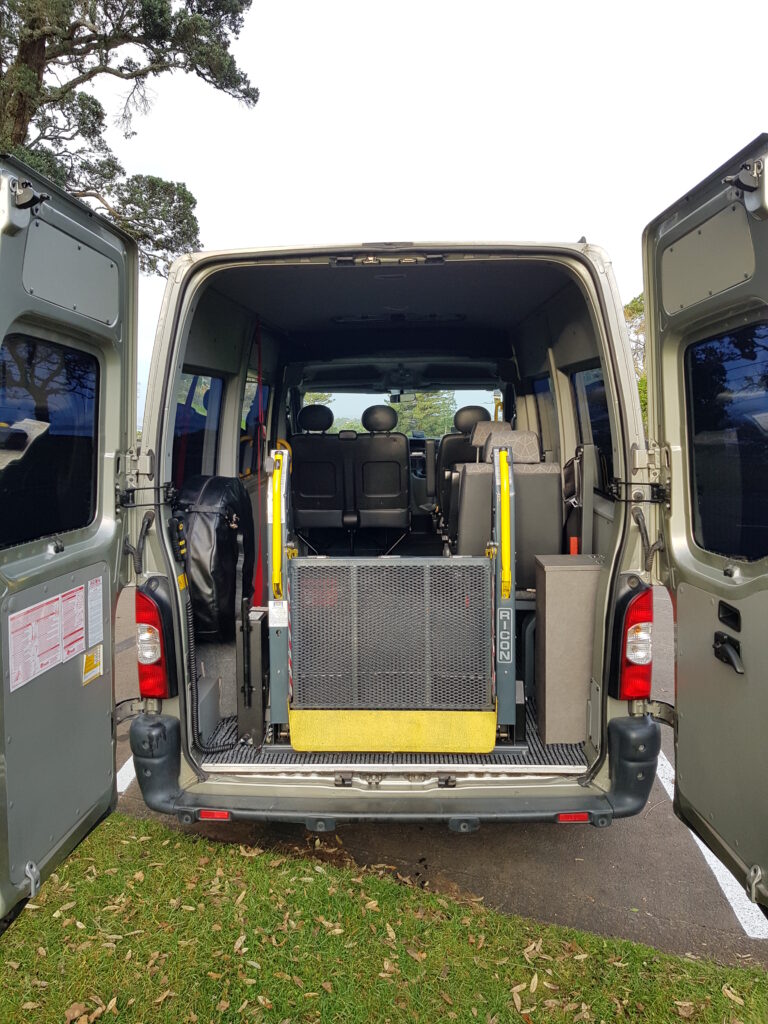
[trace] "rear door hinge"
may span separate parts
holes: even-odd
[[[334,785],[338,787],[351,787],[353,779],[352,773],[340,772],[334,773]]]
[[[654,720],[670,726],[674,728],[676,724],[676,710],[674,706],[666,702],[655,700],[635,700],[629,702],[630,715],[650,715]]]

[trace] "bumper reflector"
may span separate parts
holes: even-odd
[[[562,812],[557,815],[557,821],[562,823],[589,822],[590,816],[588,812]]]
[[[226,821],[230,820],[230,812],[225,810],[203,809],[199,811],[198,816],[200,820],[222,820]]]

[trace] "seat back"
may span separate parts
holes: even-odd
[[[493,449],[508,446],[512,456],[515,503],[515,584],[517,589],[535,589],[535,559],[537,555],[556,554],[562,551],[563,513],[561,473],[559,464],[541,462],[538,436],[530,431],[492,431],[484,443],[482,464],[462,466],[460,473],[457,554],[482,555],[491,535],[492,521]]]
[[[366,433],[358,434],[354,442],[354,474],[355,506],[360,527],[396,528],[405,529],[409,523],[409,450],[406,435],[394,431],[397,425],[397,414],[390,406],[377,405],[368,408],[363,414],[361,421]]]
[[[472,446],[470,438],[474,426],[478,423],[490,420],[490,413],[482,406],[466,406],[458,410],[454,416],[455,432],[443,436],[438,449],[437,462],[437,491],[438,505],[444,522],[448,522],[450,506],[451,486],[451,472],[460,464],[477,461],[477,450]]]
[[[338,436],[325,433],[333,425],[333,413],[326,406],[310,405],[301,409],[298,418],[298,425],[302,432],[289,438],[292,451],[291,494],[294,525],[298,528],[312,528],[341,527],[345,508],[343,455]]]

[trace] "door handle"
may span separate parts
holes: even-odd
[[[719,660],[728,665],[739,675],[743,675],[745,671],[741,656],[741,645],[739,641],[723,632],[719,631],[714,634],[713,650],[715,657]]]

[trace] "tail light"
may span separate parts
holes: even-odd
[[[136,635],[139,687],[141,698],[166,698],[170,696],[169,678],[161,614],[158,605],[148,595],[137,589],[135,603]]]
[[[624,619],[619,693],[619,699],[630,700],[649,698],[651,693],[652,659],[653,597],[653,589],[648,587],[630,601],[627,606]]]

